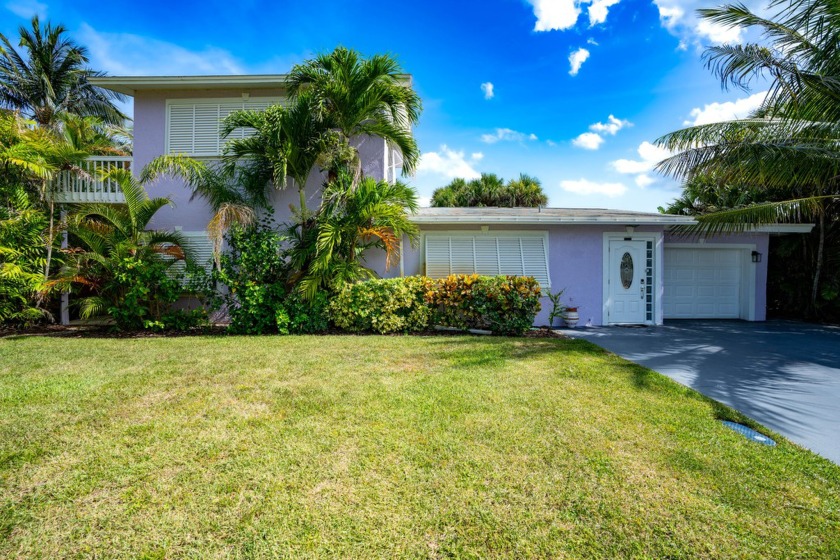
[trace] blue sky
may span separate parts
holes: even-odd
[[[92,66],[114,75],[165,75],[287,72],[292,64],[341,44],[369,54],[387,51],[397,56],[424,100],[424,111],[415,133],[423,154],[417,175],[409,180],[427,201],[433,190],[455,178],[491,171],[509,179],[523,172],[540,178],[553,206],[615,208],[653,212],[679,194],[679,184],[652,171],[654,163],[667,154],[650,143],[659,136],[683,126],[744,116],[761,101],[761,91],[722,91],[719,82],[704,68],[700,55],[705,44],[744,41],[743,31],[714,28],[696,18],[695,9],[717,5],[717,0],[519,0],[392,2],[305,1],[237,2],[206,1],[107,3],[78,0],[67,2],[11,0],[3,4],[0,31],[9,36],[34,13],[65,25],[75,40],[89,48]],[[754,0],[746,3],[758,9],[762,4]]]

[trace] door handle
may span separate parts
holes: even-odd
[[[645,289],[643,284],[641,287],[640,285],[640,299],[644,299],[644,293]]]

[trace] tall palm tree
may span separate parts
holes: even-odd
[[[410,128],[417,123],[422,106],[420,98],[408,82],[398,62],[389,55],[375,55],[366,59],[353,50],[338,46],[332,53],[318,55],[313,59],[293,67],[288,78],[290,98],[294,100],[306,92],[311,94],[320,119],[328,122],[336,136],[334,147],[340,154],[339,159],[349,152],[349,166],[354,172],[353,186],[361,178],[361,163],[358,152],[350,143],[353,137],[368,135],[382,138],[403,154],[403,175],[413,173],[419,160],[420,153]]]
[[[840,13],[834,0],[774,0],[769,7],[776,12],[769,18],[758,16],[739,4],[698,11],[702,18],[718,25],[758,29],[770,44],[725,45],[709,48],[704,55],[708,67],[718,76],[725,87],[747,88],[756,79],[770,77],[771,85],[762,106],[752,118],[692,127],[665,135],[657,141],[659,145],[678,153],[659,164],[659,170],[689,182],[696,176],[713,175],[723,182],[747,185],[751,188],[787,190],[789,198],[700,216],[697,225],[688,229],[687,233],[717,233],[723,231],[740,231],[757,224],[792,220],[817,219],[820,237],[812,285],[812,305],[816,304],[823,264],[827,208],[840,196],[840,148]]]
[[[124,258],[130,257],[142,260],[166,260],[171,263],[190,258],[181,233],[147,229],[156,212],[165,206],[173,204],[166,198],[150,198],[141,182],[134,178],[130,171],[122,169],[111,169],[103,178],[116,182],[124,195],[126,204],[94,204],[80,206],[68,219],[68,231],[83,244],[80,250],[70,252],[64,265],[55,278],[48,283],[48,287],[68,291],[73,287],[83,287],[94,294],[80,300],[81,317],[87,318],[102,314],[111,306],[119,304],[121,294],[110,291],[115,272]]]
[[[237,129],[248,128],[255,132],[243,138],[230,139],[225,143],[224,152],[226,171],[231,175],[245,168],[251,172],[254,181],[272,185],[279,189],[285,188],[288,176],[292,177],[299,192],[300,212],[307,213],[305,190],[307,180],[312,170],[325,153],[328,124],[318,116],[313,97],[307,93],[301,93],[290,106],[273,105],[262,111],[238,111],[225,118],[221,134],[226,138]]]
[[[399,259],[400,241],[406,234],[413,244],[418,238],[418,228],[408,217],[417,210],[417,201],[415,189],[399,182],[393,184],[368,177],[363,178],[355,188],[351,188],[352,175],[344,169],[324,190],[324,200],[316,219],[316,226],[307,232],[313,237],[311,245],[304,239],[293,247],[290,261],[308,265],[302,267],[298,288],[305,297],[312,298],[319,289],[337,289],[344,283],[373,277],[374,273],[363,265],[364,252],[374,247],[385,251],[387,267],[392,266]]]
[[[19,27],[19,41],[20,51],[15,48],[9,38],[0,33],[0,106],[20,111],[31,117],[41,126],[57,126],[59,116],[69,113],[84,116],[95,116],[110,124],[120,125],[126,118],[112,102],[124,100],[123,95],[91,85],[89,79],[104,74],[87,68],[88,58],[86,49],[69,39],[63,26],[42,25],[36,15],[31,22],[31,29],[24,26]]]

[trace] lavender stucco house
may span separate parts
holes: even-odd
[[[564,303],[578,307],[582,324],[659,324],[669,318],[719,318],[761,321],[765,318],[768,243],[770,234],[809,232],[811,225],[779,224],[736,235],[686,239],[669,233],[674,226],[693,222],[689,217],[601,209],[519,208],[423,208],[414,218],[423,233],[416,249],[405,242],[399,266],[386,271],[382,254],[369,256],[368,264],[384,277],[420,274],[439,277],[454,273],[534,275],[546,291],[565,290]],[[219,138],[219,121],[231,112],[242,108],[259,109],[284,101],[285,75],[252,75],[248,76],[110,77],[93,79],[94,84],[134,97],[134,158],[96,158],[90,166],[129,165],[137,171],[159,154],[181,154],[210,159],[218,157],[224,141]],[[212,214],[202,199],[191,200],[191,190],[177,181],[155,184],[154,195],[171,197],[176,207],[163,209],[156,217],[155,227],[180,229],[199,252],[209,257],[211,247],[204,230]],[[359,138],[358,143],[365,174],[379,179],[396,180],[400,172],[401,155],[380,138]],[[59,201],[120,201],[120,193],[108,185],[70,185],[63,186]],[[274,204],[279,222],[289,217],[289,205],[297,200],[296,188],[275,192]],[[323,178],[315,169],[309,178],[307,192],[315,205]],[[550,305],[546,299],[536,324],[545,324]]]

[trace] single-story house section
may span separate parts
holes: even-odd
[[[660,324],[666,319],[691,318],[765,320],[766,313],[767,254],[770,234],[810,232],[811,224],[781,224],[759,227],[747,232],[709,237],[682,237],[671,232],[677,226],[695,223],[692,217],[602,209],[525,208],[422,208],[413,220],[422,228],[419,244],[414,248],[405,243],[399,271],[383,271],[381,261],[374,266],[386,276],[424,274],[436,278],[462,273],[528,275],[537,278],[545,292],[564,291],[563,304],[578,308],[582,324]],[[545,324],[552,305],[546,296],[536,324]]]
[[[413,218],[423,231],[417,248],[404,242],[399,269],[385,270],[383,254],[369,255],[368,264],[384,277],[419,274],[440,277],[455,273],[534,275],[546,292],[564,291],[563,304],[578,307],[582,324],[660,324],[668,318],[737,318],[753,321],[765,319],[768,240],[771,234],[808,232],[811,225],[775,225],[740,234],[703,238],[686,238],[673,235],[673,227],[693,223],[691,217],[597,209],[521,208],[424,208]],[[286,75],[232,76],[147,76],[91,78],[93,84],[134,97],[134,156],[124,157],[95,156],[88,161],[91,181],[57,181],[57,203],[122,202],[122,194],[96,178],[96,170],[116,166],[138,170],[161,154],[181,154],[208,160],[219,159],[225,141],[219,137],[221,120],[233,111],[243,109],[259,110],[286,100]],[[190,240],[198,254],[208,259],[213,250],[204,230],[212,215],[209,206],[178,180],[163,180],[151,187],[152,195],[170,197],[176,206],[162,209],[155,217],[152,227],[179,230]],[[401,154],[379,137],[360,137],[353,140],[359,149],[364,173],[379,180],[396,181],[401,167]],[[278,224],[290,219],[289,205],[298,203],[294,187],[274,193],[272,202]],[[307,182],[308,206],[318,206],[324,174],[314,169]],[[551,305],[546,297],[536,324],[546,324]]]

